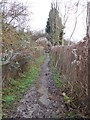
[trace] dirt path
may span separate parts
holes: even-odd
[[[19,106],[17,109],[16,115],[13,117],[28,118],[59,118],[63,116],[65,111],[65,105],[64,107],[63,97],[60,91],[58,91],[54,84],[52,77],[52,74],[49,67],[50,57],[49,59],[49,55],[47,52],[47,57],[45,62],[44,63],[41,68],[41,71],[40,76],[36,82],[36,83],[33,84],[27,92],[23,99],[20,101]]]

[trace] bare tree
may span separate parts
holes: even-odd
[[[71,1],[72,0],[68,1],[70,0],[62,1],[64,0],[58,0],[58,3],[60,15],[62,19],[62,22],[64,26],[64,32],[68,32],[67,31],[66,25],[67,26],[66,24],[68,24],[68,22],[71,18],[70,17],[72,14],[74,21],[73,19],[74,24],[73,25],[73,29],[69,38],[70,41],[73,36],[77,26],[79,16],[84,12],[82,11],[86,11],[87,3],[87,2],[86,0],[83,4],[83,1],[79,0],[73,1],[75,0]],[[80,12],[79,7],[80,7],[82,6],[82,10]],[[69,43],[70,45],[70,42]]]
[[[6,32],[8,30],[10,25],[13,25],[15,27],[20,27],[18,28],[22,27],[26,27],[25,24],[27,21],[28,17],[28,13],[27,12],[28,6],[24,5],[22,4],[24,3],[15,2],[15,1],[12,3],[11,3],[7,1],[8,2],[2,2],[1,7],[2,5],[2,16],[3,22],[2,20],[3,24],[4,22],[3,27]]]
[[[0,3],[0,6],[2,10],[2,34],[3,32],[2,37],[2,47],[3,53],[6,49],[10,50],[11,49],[15,50],[17,47],[18,46],[20,48],[23,46],[19,43],[22,43],[24,46],[24,39],[26,38],[25,36],[26,32],[25,34],[26,31],[24,31],[28,28],[30,28],[28,23],[29,19],[28,20],[29,16],[30,14],[31,16],[30,11],[28,15],[28,13],[29,9],[28,11],[29,6],[27,6],[27,4],[20,2],[20,3],[16,1],[16,2],[12,0],[12,1],[9,2],[9,0],[5,1],[4,1]]]

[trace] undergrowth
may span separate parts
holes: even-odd
[[[52,54],[50,54],[50,67],[53,75],[53,79],[56,86],[56,87],[64,93],[61,94],[63,95],[64,94],[66,95],[62,96],[64,97],[64,101],[66,108],[67,106],[69,110],[70,104],[71,102],[73,105],[73,103],[70,97],[65,94],[66,93],[62,91],[66,90],[65,89],[65,86],[63,81],[61,81],[60,74],[58,70],[57,70],[55,66],[55,62],[52,56]],[[66,115],[62,117],[70,118],[73,118],[77,117],[75,112],[73,110],[73,109],[69,111],[66,111],[68,112],[64,114]]]
[[[53,58],[51,54],[50,55],[50,67],[53,74],[53,79],[56,85],[59,89],[62,89],[63,88],[63,84],[61,80],[60,79],[60,75],[55,66],[55,63]]]
[[[40,67],[44,60],[45,60],[46,56],[45,54],[43,55],[39,58],[36,60],[35,61],[34,65],[29,67],[31,68],[27,71],[29,72],[24,73],[22,78],[14,80],[15,79],[10,79],[9,84],[10,82],[9,86],[3,89],[3,98],[2,96],[3,100],[3,118],[7,118],[9,113],[11,112],[15,112],[16,108],[16,107],[18,104],[20,100],[28,89],[30,88],[31,84],[35,81],[38,76],[40,72]]]

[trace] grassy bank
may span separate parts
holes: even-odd
[[[60,75],[55,66],[55,62],[51,54],[50,55],[50,67],[53,74],[53,79],[56,85],[59,89],[62,89],[63,88],[63,84],[61,80],[60,79]]]
[[[33,66],[30,66],[30,68],[28,72],[24,73],[22,78],[14,80],[15,79],[10,79],[10,83],[9,86],[3,89],[3,117],[6,118],[7,118],[9,113],[12,112],[14,112],[16,109],[16,105],[17,107],[18,103],[28,89],[30,88],[31,84],[35,81],[38,76],[40,72],[40,67],[41,65],[44,61],[46,57],[45,53],[44,55],[43,55],[36,60]]]
[[[73,99],[73,98],[74,97],[69,95],[69,97],[66,93],[66,87],[64,80],[61,79],[59,71],[56,69],[55,64],[54,57],[53,59],[52,54],[50,54],[50,67],[53,74],[53,79],[56,86],[61,92],[62,90],[62,92],[64,99],[65,107],[66,105],[67,112],[66,112],[64,117],[67,118],[74,118],[72,119],[77,118],[82,118],[80,114],[79,114],[75,105],[75,103]],[[68,93],[71,94],[69,90],[67,90]]]

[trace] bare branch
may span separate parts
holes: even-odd
[[[77,15],[79,3],[79,0],[78,1],[76,5],[77,9],[76,7],[75,18],[75,22],[74,27],[69,39],[71,40],[72,37],[75,31],[77,25],[77,21],[78,17]]]
[[[3,9],[3,14],[2,19],[3,17],[3,22],[5,23],[4,28],[5,31],[7,31],[9,27],[9,25],[15,23],[16,24],[17,23],[21,24],[23,19],[23,23],[25,23],[28,16],[27,9],[28,7],[20,3],[15,2],[13,3],[5,3],[2,5]]]

